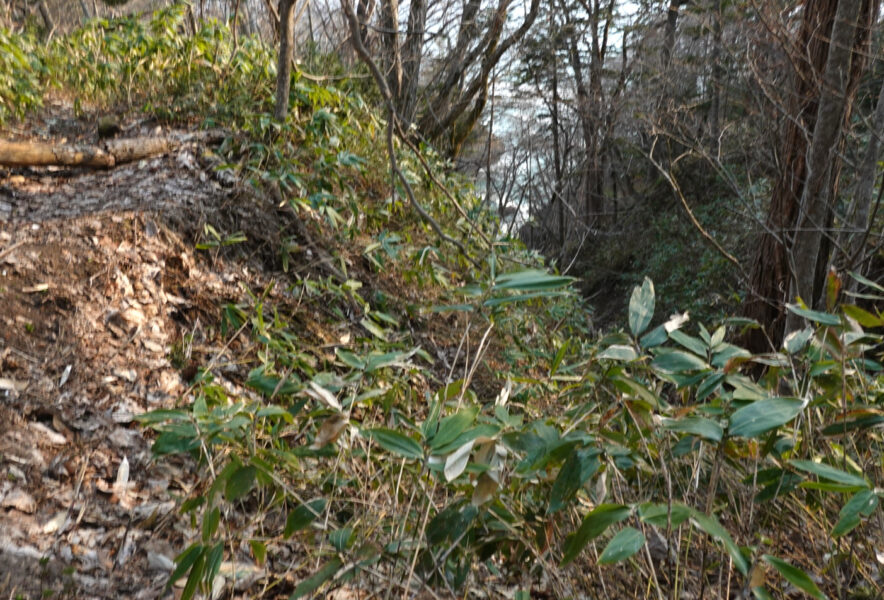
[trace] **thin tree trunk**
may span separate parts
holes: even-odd
[[[794,50],[796,67],[790,100],[789,117],[786,122],[780,159],[780,172],[773,189],[764,232],[759,240],[750,278],[748,296],[744,306],[744,315],[759,322],[767,331],[756,329],[748,331],[744,344],[754,352],[769,352],[768,338],[777,348],[783,339],[785,318],[784,305],[787,299],[792,271],[788,251],[792,241],[792,234],[805,179],[808,142],[814,132],[818,103],[818,91],[817,82],[826,62],[829,35],[838,0],[809,0],[805,3],[801,27]]]
[[[293,42],[293,21],[295,0],[279,0],[279,37],[280,43],[277,70],[277,76],[274,118],[279,121],[284,121],[288,112]]]
[[[708,129],[711,149],[715,152],[720,134],[720,120],[722,85],[722,80],[724,73],[724,69],[721,63],[722,59],[722,0],[715,0],[713,11],[713,45],[711,54],[712,72],[712,85]]]
[[[384,65],[387,82],[394,99],[400,98],[402,87],[402,63],[398,27],[398,11],[399,7],[398,0],[382,0],[381,11],[382,43],[384,50]]]
[[[426,26],[427,0],[411,0],[411,5],[408,22],[408,31],[402,50],[402,81],[400,94],[397,100],[397,109],[404,127],[408,127],[414,118],[418,85],[423,55],[424,41],[424,31]]]
[[[862,272],[862,265],[865,261],[864,246],[871,226],[870,219],[872,213],[874,186],[877,176],[881,144],[881,138],[884,133],[884,81],[882,81],[871,129],[869,142],[857,176],[857,184],[847,217],[849,231],[842,244],[849,252],[843,267],[848,270],[855,267]],[[852,280],[848,284],[848,289],[856,290],[856,281]]]
[[[50,12],[46,4],[45,0],[41,0],[38,5],[38,9],[44,22],[46,30],[46,37],[47,39],[51,37],[55,29],[55,25]]]
[[[831,235],[826,231],[829,227],[840,165],[839,149],[843,128],[853,100],[849,92],[852,55],[857,36],[856,31],[863,0],[839,0],[834,19],[826,64],[821,85],[821,95],[809,158],[807,179],[801,196],[801,205],[792,254],[795,270],[790,289],[790,297],[802,296],[809,306],[818,307],[824,284],[828,253],[822,252],[824,235]],[[786,333],[801,326],[801,318],[791,313],[787,316]]]

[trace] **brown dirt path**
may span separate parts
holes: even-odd
[[[217,260],[207,269],[207,255],[194,255],[194,240],[206,222],[231,224],[255,207],[243,207],[201,162],[202,147],[188,146],[175,153],[106,171],[43,169],[0,170],[0,598],[153,598],[161,596],[172,560],[191,534],[177,521],[173,497],[187,491],[195,482],[190,465],[152,464],[149,447],[133,417],[145,411],[174,404],[186,387],[190,358],[210,336],[218,305],[241,294],[236,282],[244,270]]]

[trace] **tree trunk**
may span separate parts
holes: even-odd
[[[881,137],[884,133],[884,79],[882,82],[869,136],[869,142],[857,175],[857,181],[852,201],[846,217],[848,232],[843,237],[841,247],[846,249],[847,253],[842,268],[849,270],[854,268],[862,274],[865,261],[864,248],[871,226],[870,220],[872,213],[874,186],[877,176],[881,144]],[[856,291],[856,282],[851,279],[846,286],[848,290]],[[879,187],[884,191],[884,181]]]
[[[824,71],[814,133],[810,152],[807,176],[801,198],[800,210],[792,253],[795,271],[791,284],[790,298],[801,296],[810,307],[818,307],[824,282],[820,279],[818,261],[828,262],[828,253],[822,252],[824,231],[829,230],[840,161],[839,150],[843,126],[852,101],[848,94],[852,55],[862,0],[839,0],[834,20],[826,65]],[[787,319],[786,333],[801,326],[801,319],[791,313]]]
[[[51,37],[55,29],[55,25],[50,12],[46,4],[45,0],[40,0],[38,7],[38,9],[44,22],[46,30],[46,37],[47,39]]]
[[[402,76],[402,82],[399,96],[397,100],[397,108],[403,127],[407,129],[414,118],[418,86],[424,47],[424,38],[427,14],[427,0],[411,0],[411,5],[408,22],[408,30],[401,54]]]
[[[667,12],[667,20],[665,30],[664,42],[662,52],[662,65],[664,70],[669,68],[675,43],[677,24],[680,6],[687,3],[685,0],[670,0]]]
[[[720,135],[720,121],[722,86],[722,81],[724,74],[724,68],[721,63],[722,59],[722,25],[723,13],[722,0],[715,0],[713,11],[713,44],[711,56],[712,70],[712,80],[710,106],[708,120],[709,143],[713,153],[715,153]]]
[[[279,53],[278,57],[276,91],[274,118],[279,121],[284,121],[287,117],[289,101],[291,72],[293,41],[293,24],[295,0],[279,0]]]
[[[398,12],[399,7],[398,0],[382,0],[381,11],[382,44],[384,51],[384,60],[383,64],[388,86],[394,99],[400,98],[402,87],[402,64],[400,50]]]
[[[797,248],[792,251],[797,240],[796,231],[802,198],[812,198],[804,192],[810,177],[828,175],[828,186],[836,186],[838,168],[827,169],[825,164],[813,174],[809,172],[808,157],[812,152],[810,145],[812,139],[819,153],[825,152],[822,143],[816,144],[817,119],[827,117],[820,110],[821,94],[829,94],[827,102],[838,102],[836,89],[820,90],[820,82],[826,72],[828,82],[839,82],[841,75],[836,72],[828,72],[829,42],[837,9],[853,10],[846,5],[839,7],[839,0],[807,0],[793,57],[796,70],[780,160],[781,170],[773,190],[764,232],[761,237],[750,277],[748,296],[744,306],[744,315],[761,323],[767,331],[752,330],[743,343],[754,352],[769,351],[768,336],[776,348],[781,344],[785,331],[785,303],[789,300],[794,278],[802,271],[805,281],[801,285],[813,290],[816,285],[807,285],[807,273],[811,266],[818,282],[825,279],[825,261],[819,261],[818,256],[824,238],[805,238],[802,242],[802,252],[814,245],[813,257],[800,257]],[[862,60],[850,60],[851,50],[857,52],[865,44],[877,5],[873,0],[841,0],[848,2],[862,1],[862,27],[856,28],[856,20],[842,24],[853,32],[847,43],[847,63],[841,65],[850,75],[841,101],[849,107],[861,74]],[[821,206],[823,217],[805,211],[800,214],[804,225],[829,221],[825,213],[832,208],[829,202]],[[834,199],[834,187],[821,192]],[[845,113],[841,111],[837,128],[844,124]],[[843,58],[843,48],[835,51],[835,59]],[[793,260],[804,260],[800,272]]]

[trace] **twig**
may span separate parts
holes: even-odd
[[[25,240],[21,240],[0,251],[0,259],[4,258],[10,253],[25,243]]]
[[[477,268],[481,268],[479,263],[469,255],[463,243],[445,234],[438,223],[417,200],[411,186],[398,166],[393,141],[394,131],[398,126],[397,114],[393,102],[392,95],[382,73],[370,56],[362,41],[357,19],[349,0],[342,0],[342,5],[350,28],[353,44],[357,54],[364,63],[368,66],[386,104],[388,116],[386,141],[391,170],[402,184],[410,203],[420,216],[433,230],[440,239],[457,247],[466,259]],[[395,185],[392,190],[395,194]]]
[[[686,199],[678,183],[669,171],[663,168],[653,157],[656,139],[648,155],[649,160],[659,172],[663,178],[667,181],[678,198],[693,225],[708,242],[730,262],[734,264],[740,271],[744,278],[749,279],[748,274],[736,257],[731,254],[725,249],[721,245],[711,234],[709,234],[695,216]]]

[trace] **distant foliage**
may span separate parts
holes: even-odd
[[[43,94],[42,76],[45,71],[44,64],[36,50],[39,44],[28,34],[14,34],[0,27],[0,125],[13,117],[22,118],[28,111],[42,106]]]

